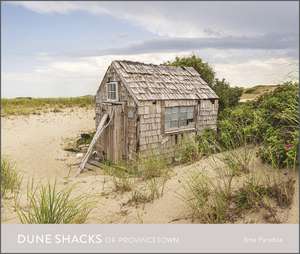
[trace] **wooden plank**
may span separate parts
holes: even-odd
[[[86,164],[90,157],[93,151],[95,145],[97,141],[103,132],[106,127],[107,127],[110,122],[107,125],[106,122],[108,118],[108,113],[104,114],[98,126],[95,134],[90,144],[86,154],[85,155],[82,160],[80,164],[79,171],[78,169],[77,175],[81,173],[84,169]],[[112,115],[111,113],[111,117],[113,117]]]
[[[95,166],[100,167],[101,167],[102,164],[98,161],[94,160],[89,160],[88,163]]]
[[[92,170],[92,171],[96,171],[101,170],[101,168],[97,166],[87,163],[85,166],[85,169]]]

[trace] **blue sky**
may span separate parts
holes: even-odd
[[[111,2],[5,2],[2,6],[2,42],[2,97],[30,96],[41,97],[64,96],[75,96],[95,93],[104,74],[111,61],[117,59],[126,59],[150,63],[160,64],[175,57],[196,53],[213,66],[219,78],[225,78],[234,85],[249,86],[264,83],[268,84],[281,82],[287,79],[297,79],[299,44],[298,23],[299,15],[298,2],[225,2]]]

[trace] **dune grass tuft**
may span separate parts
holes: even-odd
[[[22,179],[19,173],[17,173],[17,172],[14,165],[9,161],[6,159],[1,159],[1,198],[5,198],[8,192],[10,192],[12,194],[19,191],[22,180]]]
[[[86,195],[82,195],[75,197],[71,197],[72,192],[72,188],[62,190],[58,191],[56,187],[56,183],[52,184],[48,183],[39,187],[34,187],[33,183],[28,187],[27,194],[27,202],[28,200],[27,208],[23,208],[19,207],[17,210],[18,216],[21,222],[25,224],[67,224],[71,223],[76,224],[80,224],[85,222],[92,208],[93,203],[90,198]]]

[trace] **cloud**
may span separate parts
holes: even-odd
[[[246,36],[240,37],[235,37],[231,36],[229,37],[207,38],[164,38],[149,40],[137,43],[131,44],[127,46],[119,48],[112,48],[100,50],[89,50],[78,52],[69,52],[68,56],[88,56],[99,55],[97,56],[113,55],[150,53],[159,52],[170,52],[205,49],[209,48],[225,50],[232,49],[275,50],[287,50],[287,51],[291,57],[298,58],[297,50],[299,39],[297,34],[267,34],[267,35],[247,37]]]
[[[252,59],[246,62],[230,64],[230,63],[219,64],[215,64],[214,67],[217,71],[217,78],[225,78],[230,81],[232,85],[248,87],[259,84],[278,84],[290,80],[294,81],[299,80],[298,64],[298,60],[292,60],[284,58],[270,58],[266,59],[260,59],[258,60]]]
[[[81,11],[97,15],[109,15],[119,19],[127,20],[134,25],[140,26],[153,33],[161,36],[178,37],[203,37],[225,35],[259,35],[284,31],[288,33],[298,31],[299,7],[298,2],[223,2],[136,2],[86,2],[82,1],[74,2],[39,2],[21,1],[19,2],[11,2],[10,4],[21,6],[35,12],[48,14],[51,13],[66,14],[77,11]]]
[[[26,72],[4,72],[1,77],[3,86],[2,93],[4,97],[29,96],[43,97],[60,96],[78,96],[88,94],[95,94],[96,91],[111,61],[118,59],[124,59],[141,62],[159,64],[175,58],[175,56],[188,56],[192,51],[182,51],[174,53],[156,53],[129,55],[113,55],[84,57],[69,59],[47,59],[43,65],[36,67],[30,71]],[[293,70],[299,69],[297,60],[292,60],[281,57],[275,58],[258,55],[256,59],[251,58],[241,61],[212,61],[210,63],[216,72],[218,78],[226,78],[232,85],[247,86],[264,83],[268,84],[281,82],[289,79],[288,74]],[[224,52],[221,58],[227,59],[232,57],[232,51]],[[215,51],[208,50],[203,52],[206,57],[212,55]],[[239,51],[234,53],[237,58],[244,51]],[[292,79],[298,79],[297,75]]]
[[[1,77],[3,86],[2,91],[4,97],[25,96],[76,96],[86,94],[94,94],[108,66],[113,60],[122,59],[158,64],[171,60],[178,56],[183,56],[196,53],[214,68],[219,78],[226,78],[231,84],[247,86],[264,83],[277,83],[287,79],[290,72],[298,68],[299,46],[298,2],[161,2],[52,2],[39,2],[19,1],[4,3],[19,6],[54,19],[56,16],[49,14],[64,15],[79,12],[103,16],[108,15],[131,26],[137,26],[152,33],[154,40],[144,40],[141,36],[139,42],[126,44],[128,31],[117,35],[118,39],[124,41],[124,46],[119,48],[93,49],[77,52],[60,52],[55,55],[44,52],[34,54],[40,63],[35,66],[28,67],[29,71],[17,72],[5,70]],[[297,74],[294,78],[299,79]]]

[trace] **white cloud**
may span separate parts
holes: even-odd
[[[276,84],[284,82],[290,80],[294,81],[299,80],[298,65],[298,61],[290,59],[284,58],[271,58],[267,59],[263,59],[257,60],[253,59],[245,62],[232,64],[228,63],[226,64],[215,64],[214,67],[217,72],[217,78],[226,78],[232,85],[248,87],[253,86],[259,84]]]
[[[3,73],[2,78],[3,87],[2,92],[4,97],[29,96],[43,97],[60,96],[78,96],[88,94],[95,94],[96,91],[111,61],[116,60],[123,60],[123,59],[148,63],[160,64],[167,61],[175,58],[175,56],[186,56],[193,53],[189,51],[185,52],[160,53],[129,55],[120,55],[96,56],[71,59],[48,59],[43,66],[36,67],[31,72],[21,73]],[[265,83],[268,84],[283,82],[290,77],[287,76],[290,71],[298,68],[298,61],[284,58],[268,58],[259,60],[253,59],[242,62],[239,61],[222,63],[214,62],[212,58],[210,63],[216,72],[218,78],[226,78],[232,85],[248,86]],[[223,57],[228,58],[232,54],[231,50],[227,55],[223,51]],[[208,52],[203,52],[205,56],[209,56],[213,51]]]
[[[158,64],[179,56],[190,54],[192,50],[214,67],[218,77],[225,78],[233,84],[246,86],[264,83],[276,83],[284,81],[289,73],[298,68],[299,64],[296,58],[299,49],[285,41],[286,37],[281,33],[298,35],[298,21],[299,15],[296,2],[283,3],[279,2],[248,2],[244,3],[234,2],[124,2],[32,2],[22,1],[5,3],[21,6],[35,12],[46,15],[54,13],[61,15],[79,11],[89,13],[93,15],[110,15],[117,19],[125,20],[134,25],[139,26],[153,33],[165,37],[160,40],[145,41],[134,46],[121,49],[108,49],[103,51],[101,56],[92,49],[91,54],[82,54],[82,57],[64,58],[52,56],[45,52],[36,55],[37,59],[44,63],[37,66],[33,66],[31,71],[25,72],[4,72],[1,77],[3,86],[2,92],[4,97],[27,96],[75,96],[95,93],[102,78],[111,61],[117,59],[122,59]],[[249,38],[263,38],[267,34],[275,35],[268,40],[254,41],[248,41]],[[245,40],[249,47],[229,47],[234,39],[234,46]],[[205,47],[207,40],[214,48]],[[121,37],[126,40],[125,30]],[[194,42],[198,47],[188,44]],[[269,49],[273,44],[278,46]],[[215,46],[218,41],[220,46]],[[279,46],[288,44],[291,46]],[[230,39],[225,42],[224,38]]]
[[[140,2],[91,2],[87,1],[69,2],[39,2],[22,1],[10,3],[18,5],[39,13],[54,13],[65,14],[76,11],[82,11],[97,15],[107,14],[119,19],[127,20],[133,24],[143,27],[153,33],[164,36],[177,37],[211,37],[222,35],[262,35],[260,34],[282,31],[288,32],[293,31],[298,31],[298,7],[297,2],[226,2]]]
[[[112,61],[118,59],[120,60],[125,59],[135,61],[140,61],[148,63],[154,63],[159,64],[175,57],[175,53],[162,54],[158,53],[156,54],[123,55],[114,56],[116,55],[87,57],[73,59],[46,59],[44,65],[33,68],[33,70],[29,72],[6,72],[2,73],[1,79],[3,87],[2,92],[3,97],[31,96],[38,97],[66,96],[66,97],[83,95],[88,94],[95,94],[96,91],[108,67]],[[187,53],[182,52],[182,55]]]

